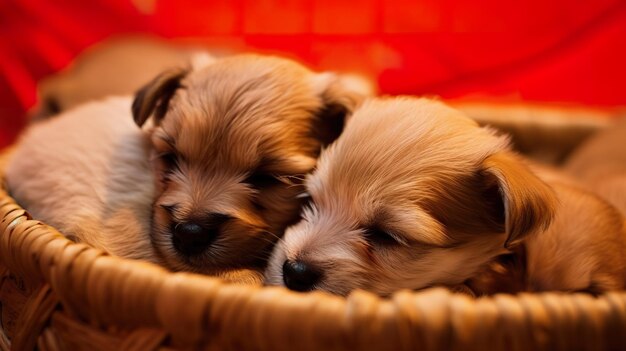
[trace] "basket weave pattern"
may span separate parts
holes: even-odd
[[[0,350],[145,350],[190,349],[229,350],[482,350],[527,350],[626,349],[626,292],[610,293],[597,297],[581,294],[544,294],[498,295],[494,297],[474,299],[440,289],[433,289],[421,292],[400,291],[389,299],[381,299],[369,293],[358,291],[345,298],[322,293],[298,294],[282,289],[227,284],[218,279],[186,273],[171,273],[156,265],[113,257],[87,246],[70,242],[53,228],[31,218],[8,194],[5,186],[0,186]]]

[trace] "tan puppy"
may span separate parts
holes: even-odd
[[[626,118],[622,118],[608,128],[596,134],[575,150],[565,164],[564,169],[582,182],[590,189],[611,203],[626,216]]]
[[[141,126],[150,119],[151,124],[147,126],[154,149],[153,158],[157,181],[157,196],[154,208],[152,239],[158,251],[168,265],[176,269],[208,272],[215,267],[263,266],[272,244],[282,235],[284,228],[298,220],[300,208],[301,178],[314,167],[321,148],[335,139],[343,128],[344,119],[369,92],[370,87],[362,81],[329,73],[315,73],[292,61],[283,58],[251,55],[239,55],[217,60],[197,60],[193,67],[169,71],[158,77],[139,92],[133,104],[133,114],[136,123]]]
[[[306,184],[311,200],[301,222],[290,228],[275,249],[266,274],[266,282],[302,291],[320,289],[343,295],[359,287],[385,296],[399,289],[417,289],[437,285],[468,287],[478,294],[492,292],[495,285],[482,277],[498,278],[488,268],[503,254],[519,253],[512,261],[523,261],[519,282],[502,281],[518,290],[583,290],[600,291],[625,287],[626,245],[622,218],[613,208],[592,196],[560,182],[552,187],[542,181],[510,151],[506,140],[439,102],[424,99],[400,98],[368,101],[354,113],[341,137],[321,155],[316,171],[307,177]]]
[[[512,249],[514,254],[502,255],[466,283],[474,292],[481,294],[490,294],[500,292],[559,290],[587,292],[596,294],[609,290],[623,289],[626,276],[626,262],[624,258],[626,235],[626,222],[616,209],[603,200],[589,193],[585,185],[560,171],[540,165],[532,165],[531,169],[554,189],[558,197],[556,216],[549,228],[538,236],[527,239],[524,244]]]

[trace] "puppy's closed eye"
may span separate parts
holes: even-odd
[[[178,157],[175,153],[171,152],[165,152],[161,154],[159,154],[157,158],[161,161],[166,168],[171,169],[177,167],[178,161]]]
[[[158,179],[162,184],[160,185],[165,186],[170,180],[170,176],[178,169],[179,165],[179,157],[175,153],[170,151],[166,151],[161,153],[156,156],[155,161],[156,161],[155,166],[157,171],[156,174],[158,174]]]
[[[243,183],[247,184],[253,188],[258,190],[277,185],[279,185],[282,183],[280,179],[273,175],[259,172],[252,172],[248,177],[243,180]]]
[[[406,245],[406,243],[397,239],[395,235],[393,235],[377,226],[370,226],[363,230],[365,240],[373,247],[390,247],[400,245]]]
[[[178,205],[174,204],[160,204],[159,206],[164,210],[170,215],[173,215],[174,211],[175,213],[178,208]]]

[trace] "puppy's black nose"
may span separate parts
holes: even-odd
[[[174,224],[172,229],[173,237],[172,241],[176,250],[185,255],[195,255],[203,252],[219,237],[220,228],[229,220],[233,218],[229,215],[217,213],[213,213],[208,215],[199,217],[193,217],[193,219],[189,219],[185,222]]]
[[[173,243],[175,248],[182,253],[186,255],[192,255],[201,253],[214,241],[217,236],[217,227],[206,227],[194,222],[188,222],[186,223],[180,223],[174,227],[173,234]]]
[[[303,292],[312,290],[317,282],[318,283],[321,278],[321,272],[309,264],[299,261],[294,261],[286,260],[283,265],[283,279],[285,284],[289,289]]]

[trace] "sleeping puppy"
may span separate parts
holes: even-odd
[[[505,285],[516,291],[567,290],[601,291],[623,288],[626,275],[626,238],[623,218],[611,206],[555,177],[546,183],[533,173],[509,148],[508,141],[440,102],[413,98],[369,100],[354,113],[340,138],[322,153],[316,169],[305,181],[311,204],[304,210],[302,221],[289,229],[275,248],[266,273],[267,283],[302,291],[318,289],[344,295],[355,289],[366,289],[381,295],[388,295],[399,289],[417,289],[441,285],[478,294],[490,293]],[[505,255],[514,255],[506,269],[522,268],[522,272],[511,271],[501,276],[491,273],[491,265]]]
[[[153,213],[152,240],[162,259],[175,269],[207,272],[216,267],[236,267],[263,266],[268,258],[272,244],[281,236],[285,227],[299,219],[301,200],[296,197],[302,192],[300,179],[314,167],[321,148],[335,139],[342,130],[345,118],[369,92],[370,86],[355,77],[313,72],[293,61],[276,57],[249,55],[239,55],[218,59],[196,59],[192,67],[167,71],[139,90],[132,107],[134,121],[140,126],[144,126],[151,139],[153,165],[156,181],[156,196]]]

